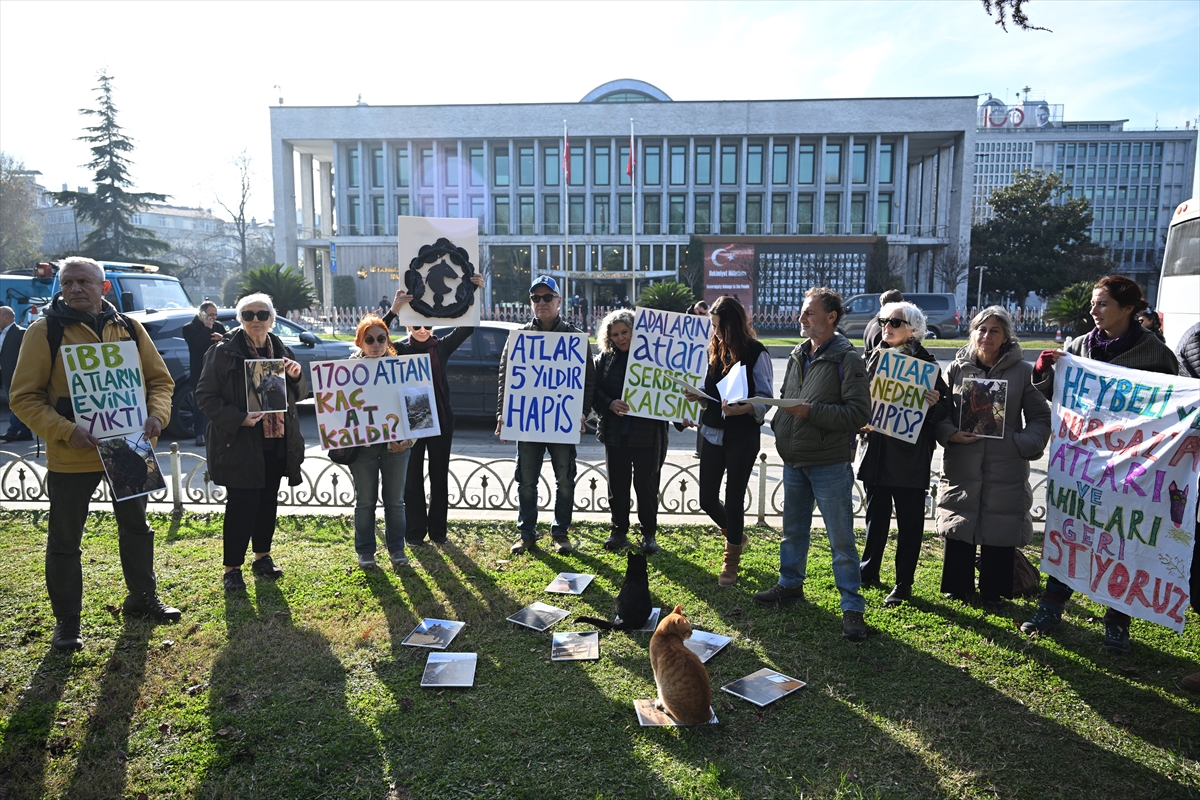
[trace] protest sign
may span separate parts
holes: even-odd
[[[686,314],[638,307],[635,311],[635,322],[624,382],[623,399],[630,407],[629,415],[673,421],[698,420],[700,415],[699,403],[688,403],[676,381],[696,386],[703,386],[707,368],[707,348],[711,332],[711,322],[707,316]]]
[[[964,377],[961,383],[960,392],[961,399],[958,429],[963,432],[974,434],[984,438],[1003,439],[1008,391],[1008,381],[1004,379],[988,379],[972,377]]]
[[[165,481],[150,441],[143,433],[102,439],[97,448],[115,500],[120,501],[152,493],[165,488]]]
[[[479,296],[470,278],[478,272],[478,220],[472,219],[399,216],[398,221],[399,266],[401,286],[412,295],[412,301],[404,305],[397,315],[397,321],[402,325],[417,325],[442,324],[475,326],[479,320]]]
[[[245,359],[247,398],[247,411],[252,412],[279,414],[286,413],[287,405],[286,368],[284,359]]]
[[[315,362],[310,365],[320,443],[323,450],[369,445],[406,439],[436,436],[440,431],[433,388],[431,364],[428,354]]]
[[[62,345],[61,353],[66,371],[75,422],[97,438],[138,434],[143,431],[147,415],[145,395],[137,343],[132,341]]]
[[[586,334],[581,333],[564,333],[527,330],[512,330],[508,338],[501,439],[506,440],[577,444],[580,440],[586,368],[590,355]]]
[[[935,389],[939,371],[937,364],[885,349],[880,351],[879,359],[871,385],[871,408],[870,425],[877,432],[910,443],[916,442],[928,414],[929,406],[925,398],[925,391]]]
[[[1047,516],[1041,569],[1104,606],[1181,631],[1190,600],[1189,579],[1195,533],[1197,477],[1200,466],[1200,381],[1124,368],[1064,354],[1056,363],[1053,403],[1054,427],[1047,473]]]

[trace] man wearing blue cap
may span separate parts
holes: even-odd
[[[537,484],[545,454],[549,452],[556,481],[554,516],[551,532],[555,550],[560,554],[570,553],[573,549],[568,534],[572,516],[576,469],[576,448],[574,444],[521,441],[517,443],[517,470],[519,507],[518,526],[520,535],[511,548],[511,553],[518,554],[535,547],[537,514]],[[534,318],[521,329],[581,333],[580,329],[567,322],[560,315],[562,300],[556,281],[552,278],[543,276],[533,282],[530,289],[530,302]],[[504,351],[499,365],[500,385],[498,397],[496,436],[502,432],[508,352]],[[586,364],[581,425],[589,414],[595,381],[593,365],[589,357]]]

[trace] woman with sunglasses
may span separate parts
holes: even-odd
[[[881,568],[894,505],[897,530],[895,562],[896,577],[894,587],[883,603],[886,607],[898,606],[910,599],[924,528],[925,500],[930,480],[930,466],[935,446],[934,428],[948,413],[950,391],[939,373],[934,388],[924,392],[926,415],[917,439],[910,443],[867,427],[863,429],[866,445],[857,474],[864,487],[866,510],[866,537],[860,565],[862,586],[879,586]],[[878,321],[881,331],[881,343],[872,351],[868,364],[868,379],[872,384],[882,359],[886,354],[900,354],[932,363],[937,361],[921,344],[927,331],[926,318],[922,310],[910,302],[892,302],[883,306]]]
[[[276,319],[271,297],[257,292],[239,299],[236,308],[241,327],[233,329],[208,351],[195,392],[196,402],[207,418],[207,463],[212,482],[226,487],[227,497],[223,528],[224,588],[230,592],[246,589],[241,570],[248,543],[253,545],[252,573],[261,578],[276,579],[284,572],[275,565],[270,555],[276,519],[279,485],[285,475],[292,486],[300,484],[304,446],[295,404],[309,393],[306,378],[293,353],[271,330]],[[249,412],[246,367],[247,359],[283,359],[286,382],[286,410],[282,413]]]
[[[414,440],[408,439],[346,449],[355,451],[349,465],[355,487],[354,542],[358,565],[361,569],[373,569],[376,565],[375,557],[377,541],[375,510],[382,477],[382,494],[384,509],[384,540],[392,567],[406,566],[408,562],[405,552],[405,536],[406,518],[405,497],[406,475],[410,461],[410,450]],[[355,343],[358,348],[349,358],[355,359],[373,359],[397,354],[389,338],[388,325],[373,312],[361,319],[357,327]]]
[[[430,357],[440,431],[439,436],[416,439],[409,462],[405,498],[407,520],[405,537],[408,545],[424,546],[426,534],[435,545],[447,542],[448,492],[449,465],[454,431],[454,416],[450,401],[446,366],[451,355],[475,331],[473,326],[458,326],[442,339],[433,333],[431,324],[407,327],[408,338],[393,344],[397,353],[403,355],[427,353]],[[401,289],[396,293],[390,312],[383,317],[382,323],[389,327],[405,304],[411,301],[411,296]],[[430,493],[426,506],[424,461],[428,452]],[[476,272],[470,280],[478,289],[484,286],[484,278]]]

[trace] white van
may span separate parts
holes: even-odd
[[[1158,285],[1158,311],[1162,320],[1164,336],[1168,345],[1177,352],[1180,337],[1193,325],[1200,321],[1200,199],[1192,198],[1178,206],[1170,223],[1164,255],[1162,270]]]

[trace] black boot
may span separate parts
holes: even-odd
[[[656,539],[654,534],[647,535],[643,533],[641,547],[641,552],[646,555],[651,555],[657,553],[660,549],[656,542]]]
[[[131,593],[126,599],[123,605],[123,610],[126,616],[150,619],[159,622],[175,622],[181,618],[181,610],[164,604],[153,592],[143,592],[141,593]]]
[[[52,641],[52,647],[57,650],[66,652],[82,649],[83,643],[80,631],[80,618],[78,614],[58,619],[53,632]]]
[[[629,543],[626,532],[621,532],[613,531],[605,541],[603,545],[606,550],[613,551],[618,551],[627,548]]]

